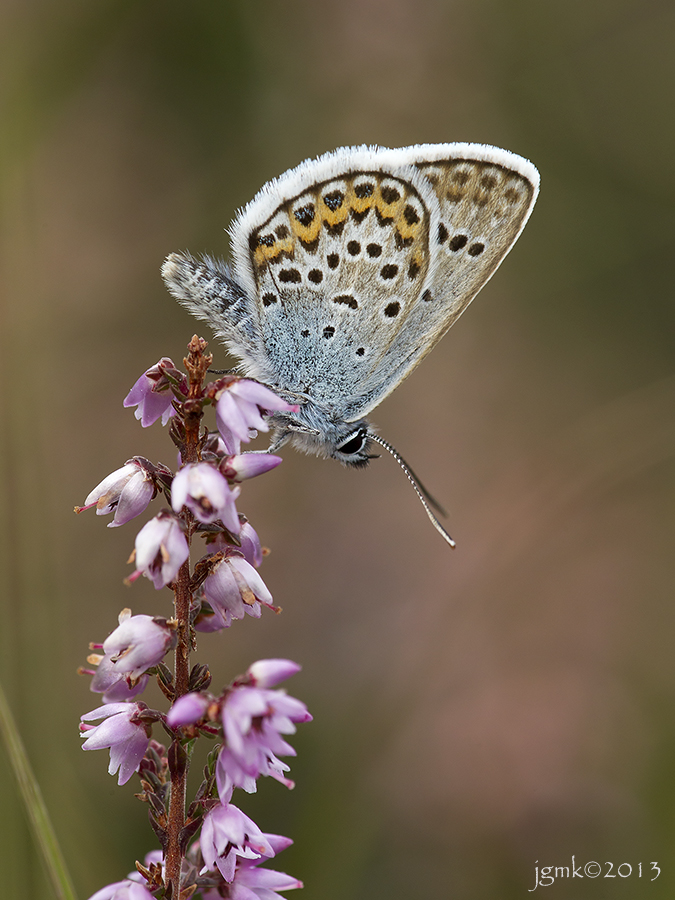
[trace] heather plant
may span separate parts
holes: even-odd
[[[177,472],[136,455],[94,488],[78,512],[95,508],[98,515],[113,515],[108,527],[119,527],[145,512],[151,501],[163,498],[166,504],[138,532],[131,561],[134,567],[126,582],[148,577],[156,589],[169,588],[174,597],[165,617],[120,612],[119,623],[102,643],[92,644],[85,674],[91,675],[91,690],[101,695],[101,704],[82,716],[83,750],[109,749],[109,773],[122,785],[137,776],[140,781],[139,799],[146,804],[159,847],[146,854],[129,876],[96,892],[90,900],[186,900],[191,897],[207,900],[284,900],[278,892],[303,886],[297,879],[264,865],[292,842],[287,837],[263,832],[233,801],[234,792],[255,792],[260,776],[270,776],[290,788],[289,765],[281,759],[295,754],[286,737],[311,718],[304,704],[277,686],[299,670],[297,663],[283,659],[258,660],[219,691],[213,692],[208,664],[190,664],[198,633],[224,631],[246,615],[259,619],[264,608],[278,612],[270,592],[257,571],[264,557],[257,533],[237,507],[243,480],[264,474],[282,461],[266,452],[242,452],[241,445],[268,428],[266,415],[297,410],[262,384],[231,374],[206,382],[211,359],[204,340],[195,336],[188,346],[184,372],[165,357],[141,376],[125,400],[145,428],[161,419],[178,451]],[[187,778],[196,745],[203,738],[215,739],[194,798],[187,797]],[[166,711],[149,707],[141,697],[151,678],[155,678],[168,704]],[[214,406],[217,429],[209,430],[202,424],[206,409]]]

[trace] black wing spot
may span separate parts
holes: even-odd
[[[439,244],[442,244],[448,238],[449,234],[447,227],[441,222],[438,227],[438,235],[437,239]]]
[[[336,269],[339,264],[340,259],[338,253],[329,253],[326,258],[328,266],[332,269]]]
[[[344,220],[335,224],[330,224],[324,220],[324,225],[329,235],[335,237],[339,237],[341,236],[345,226],[345,222]]]
[[[317,251],[319,243],[319,237],[317,236],[314,240],[308,241],[300,238],[300,243],[304,250],[311,254],[313,254]]]
[[[347,245],[347,250],[350,255],[355,256],[359,254],[361,250],[361,246],[358,241],[352,240]]]
[[[391,186],[384,186],[381,190],[381,196],[385,203],[390,204],[395,202],[399,200],[401,195],[397,189]]]
[[[408,268],[408,278],[412,280],[416,278],[419,273],[421,267],[419,263],[414,260],[412,260]]]
[[[417,224],[421,220],[418,213],[412,205],[407,205],[404,210],[404,217],[406,221],[409,225]]]
[[[397,229],[394,235],[396,249],[399,250],[412,246],[414,240],[412,236],[405,237],[404,239]]]
[[[382,252],[382,246],[378,244],[374,243],[369,243],[366,248],[366,251],[369,257],[376,258],[380,256]]]
[[[339,305],[347,305],[349,308],[354,310],[358,308],[358,304],[356,299],[351,295],[345,294],[343,295],[339,295],[333,298],[333,302]]]
[[[320,284],[323,279],[323,272],[318,269],[312,269],[308,274],[308,280],[315,284]]]
[[[264,306],[267,307],[273,304],[277,303],[277,299],[276,295],[270,292],[268,292],[263,295],[262,300]]]
[[[358,347],[356,351],[356,355],[361,356],[363,356],[365,353],[365,348],[361,347]]]
[[[315,208],[314,204],[307,204],[306,206],[300,207],[294,211],[294,216],[304,227],[308,227],[313,221],[315,217]]]
[[[483,252],[484,248],[484,243],[476,242],[469,247],[467,252],[470,256],[475,257],[479,255]]]
[[[289,235],[289,229],[285,224],[281,224],[275,228],[275,233],[279,239],[286,239]]]
[[[433,297],[430,290],[428,289],[427,289],[422,293],[421,298],[424,302],[428,302],[433,300]]]
[[[305,338],[309,336],[310,332],[306,329],[301,332],[301,336],[305,337]]]
[[[323,200],[327,207],[333,212],[340,208],[344,200],[344,195],[340,190],[335,190],[330,193],[323,196]]]
[[[280,281],[286,283],[301,283],[301,275],[298,269],[283,269],[279,271],[278,277]]]
[[[384,312],[385,316],[392,318],[398,316],[400,309],[400,303],[397,301],[395,301],[390,303],[385,307]]]
[[[357,198],[362,199],[372,196],[374,189],[374,184],[367,182],[363,183],[359,183],[354,186],[354,192]]]
[[[388,280],[392,279],[397,276],[398,270],[398,266],[393,264],[388,264],[383,266],[380,273],[383,279]]]
[[[323,337],[327,339],[331,339],[335,333],[335,328],[332,326],[326,326],[323,330]]]
[[[458,234],[451,239],[449,243],[449,248],[454,252],[456,252],[463,248],[467,243],[468,239],[466,235]]]
[[[375,209],[377,221],[380,227],[387,227],[393,224],[394,220],[393,216],[384,216],[377,207]]]
[[[361,224],[370,212],[371,207],[368,207],[362,211],[358,211],[352,208],[350,211],[350,214],[353,220],[357,225]]]

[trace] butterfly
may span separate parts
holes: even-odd
[[[252,201],[241,210],[230,227],[232,266],[207,256],[197,259],[186,253],[170,254],[161,271],[170,293],[199,318],[206,320],[240,363],[240,372],[265,384],[300,407],[298,412],[273,415],[273,450],[289,440],[303,451],[333,458],[349,466],[367,465],[373,442],[392,452],[407,474],[434,525],[451,545],[455,544],[424,501],[434,503],[398,452],[375,432],[365,417],[423,360],[494,273],[519,236],[533,208],[539,190],[539,173],[531,162],[508,151],[482,144],[453,143],[418,145],[397,149],[368,146],[342,148],[305,162],[264,185]]]

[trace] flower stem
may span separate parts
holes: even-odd
[[[185,803],[188,768],[179,740],[175,740],[169,751],[169,764],[171,776],[171,786],[168,818],[165,872],[165,880],[167,888],[172,887],[171,897],[177,899],[180,895],[180,877],[182,858],[182,849],[180,843],[180,836],[185,823]],[[174,585],[175,599],[175,617],[177,621],[177,643],[175,653],[174,686],[176,699],[189,692],[189,659],[190,649],[189,616],[191,595],[190,590],[190,569],[188,560],[180,568]]]
[[[165,883],[168,895],[174,900],[179,900],[182,857],[181,834],[185,825],[185,807],[188,770],[188,759],[178,738],[171,746],[168,756],[171,779],[171,787],[167,828],[167,841],[165,853]],[[188,355],[184,360],[189,376],[189,388],[188,397],[183,404],[182,415],[185,428],[184,444],[181,448],[181,459],[183,464],[193,463],[199,460],[200,428],[203,413],[201,399],[204,380],[213,355],[204,352],[207,345],[204,340],[195,335],[188,345]],[[190,582],[191,578],[189,558],[180,568],[174,584],[174,603],[177,626],[177,641],[175,653],[174,686],[176,700],[189,692],[190,658],[191,640],[189,619],[191,600]],[[194,516],[185,510],[186,538],[190,544],[194,526]]]

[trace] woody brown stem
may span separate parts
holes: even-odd
[[[179,740],[174,740],[168,755],[171,783],[165,856],[165,883],[168,896],[175,900],[180,900],[180,879],[183,850],[180,839],[185,823],[186,788],[189,765]],[[189,376],[189,388],[188,397],[183,404],[183,419],[185,427],[185,442],[180,451],[183,464],[198,462],[199,457],[200,425],[203,413],[201,400],[205,375],[212,360],[212,355],[204,352],[207,345],[204,340],[195,335],[188,346],[188,355],[184,360]],[[173,586],[177,641],[175,653],[174,686],[176,699],[189,692],[191,638],[189,618],[191,599],[190,583],[191,579],[189,558],[180,568]],[[194,517],[186,511],[186,536],[189,544],[194,530]]]
[[[165,857],[165,883],[170,892],[169,896],[177,900],[180,894],[180,878],[182,855],[180,836],[185,823],[185,808],[188,767],[185,763],[180,741],[176,740],[169,751],[169,765],[171,777],[171,783],[167,830],[167,841]],[[176,699],[188,692],[189,682],[189,656],[190,650],[189,615],[191,594],[189,589],[190,579],[189,560],[180,567],[174,586],[175,602],[175,616],[177,623],[177,643],[175,653],[174,683]]]

